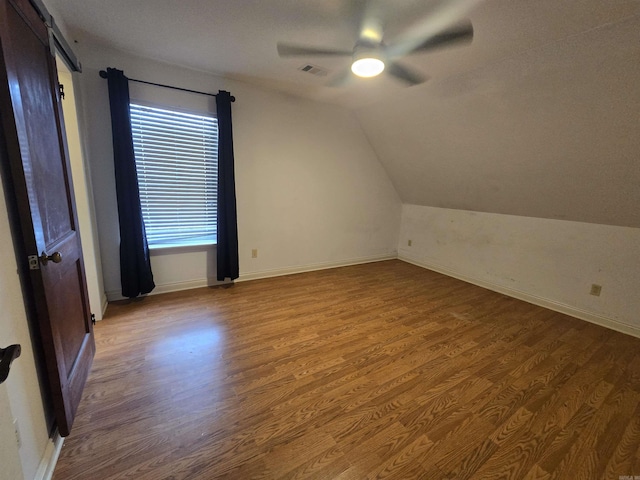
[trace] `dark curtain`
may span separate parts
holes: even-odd
[[[149,252],[141,208],[132,136],[129,106],[130,102],[128,80],[121,70],[108,68],[107,72],[113,141],[115,173],[120,235],[120,259],[122,296],[132,298],[151,292],[155,286],[151,269]]]
[[[226,278],[233,280],[239,277],[238,241],[235,183],[231,104],[233,99],[229,92],[219,91],[216,97],[218,128],[218,178],[217,201],[217,280],[222,281]]]

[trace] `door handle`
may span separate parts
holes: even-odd
[[[62,257],[60,253],[61,252],[55,252],[51,255],[47,255],[44,251],[39,258],[41,263],[46,266],[50,260],[54,263],[58,263],[62,262]]]
[[[20,356],[21,352],[21,346],[18,344],[14,344],[4,349],[0,348],[0,384],[2,384],[7,378],[9,374],[11,364],[14,360]]]

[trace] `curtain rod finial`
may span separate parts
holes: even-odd
[[[228,95],[230,100],[230,102],[235,102],[235,97],[231,95],[230,94],[228,91],[224,90],[220,90],[219,89],[218,94],[223,94],[223,93]],[[217,96],[216,94],[215,96]]]
[[[100,70],[99,72],[99,76],[102,78],[106,79],[107,77],[107,72],[104,70]]]

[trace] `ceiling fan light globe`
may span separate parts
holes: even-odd
[[[383,72],[385,67],[384,63],[381,59],[370,57],[366,57],[355,60],[352,64],[351,69],[354,74],[358,76],[367,78],[376,76]]]

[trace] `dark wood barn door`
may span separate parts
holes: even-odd
[[[55,60],[51,53],[47,28],[27,0],[0,0],[0,97],[2,132],[0,151],[9,192],[19,225],[14,225],[14,230],[24,248],[23,268],[29,309],[40,335],[55,418],[59,432],[63,437],[69,433],[92,361],[95,349],[85,276],[60,103]]]

